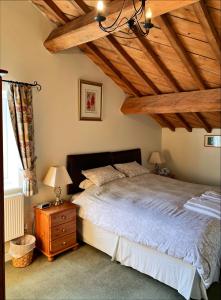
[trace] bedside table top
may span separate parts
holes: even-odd
[[[42,209],[36,207],[35,209],[44,212],[44,214],[50,215],[56,213],[57,213],[70,209],[76,209],[77,207],[76,205],[68,201],[64,201],[64,203],[60,205],[56,206],[52,206],[48,208]]]

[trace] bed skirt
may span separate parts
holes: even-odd
[[[125,238],[107,231],[93,224],[87,220],[84,220],[78,216],[78,235],[81,240],[90,245],[107,254],[112,257],[112,260],[115,260],[126,266],[131,267],[143,273],[148,275],[161,282],[175,289],[186,299],[190,299],[190,298],[199,300],[201,299],[208,300],[205,286],[202,282],[197,272],[195,267],[179,259],[175,258],[143,245],[132,242]],[[219,273],[217,269],[216,275],[214,281],[218,280]]]

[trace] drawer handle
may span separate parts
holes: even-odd
[[[62,219],[66,219],[66,216],[64,215],[61,216]]]
[[[62,245],[66,245],[66,244],[65,240],[62,244]]]
[[[65,229],[63,227],[62,230],[63,234],[65,231]]]

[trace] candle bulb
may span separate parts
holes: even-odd
[[[145,15],[146,19],[146,21],[149,21],[149,23],[152,17],[152,12],[150,8],[148,8]]]
[[[99,22],[100,25],[98,26],[101,26],[101,22],[105,21],[106,19],[107,18],[103,15],[104,5],[103,1],[98,1],[97,4],[97,16],[95,18],[96,21]]]
[[[103,12],[104,6],[103,1],[98,1],[97,4],[97,10],[99,14]]]
[[[153,26],[152,22],[151,24],[152,12],[150,8],[149,7],[146,11],[145,15],[145,19],[144,28],[145,28],[148,33],[149,31]]]

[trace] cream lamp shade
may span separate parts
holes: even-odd
[[[61,187],[72,183],[72,181],[65,167],[63,166],[54,166],[50,167],[43,181],[44,184],[53,187]]]
[[[54,191],[56,198],[54,205],[59,205],[63,204],[63,200],[61,199],[62,187],[63,186],[73,183],[65,167],[63,166],[53,166],[51,167],[50,167],[43,181],[44,184],[50,186],[50,187],[54,187]]]
[[[160,152],[156,151],[152,152],[148,161],[150,164],[154,164],[157,165],[165,163],[165,160]]]

